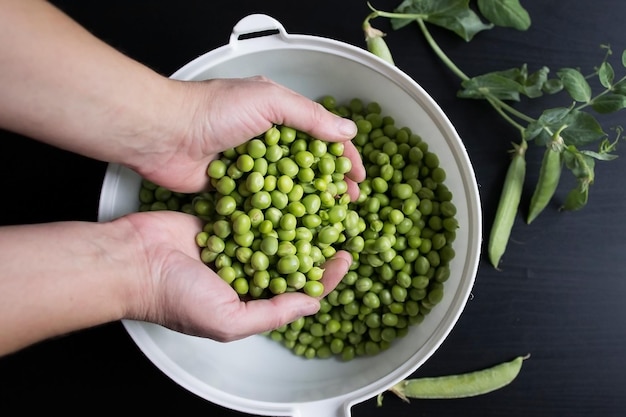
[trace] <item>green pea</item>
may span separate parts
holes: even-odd
[[[226,164],[221,160],[217,159],[210,162],[207,171],[208,176],[215,179],[220,179],[226,174],[227,168]]]
[[[296,138],[296,130],[290,127],[284,126],[285,125],[279,127],[280,133],[280,140],[285,143],[289,143],[293,142]]]
[[[265,209],[269,208],[272,203],[272,198],[270,193],[266,191],[259,191],[251,196],[250,202],[252,207],[260,209]]]
[[[250,247],[251,246],[253,242],[255,237],[253,232],[251,230],[247,230],[249,231],[239,234],[237,234],[233,235],[233,239],[238,245],[246,247]]]
[[[208,237],[206,241],[206,247],[211,251],[215,253],[220,253],[224,251],[225,245],[224,241],[220,238],[217,236],[213,235],[213,236]]]
[[[250,259],[250,264],[256,271],[267,270],[270,262],[268,256],[264,252],[260,251],[255,251],[252,255]]]
[[[236,168],[240,170],[242,172],[251,172],[254,166],[254,160],[250,155],[246,154],[241,154],[237,159],[236,164]]]
[[[238,216],[233,221],[232,225],[232,229],[236,234],[240,234],[247,233],[251,228],[251,221],[250,217],[246,214],[242,214]]]
[[[266,270],[258,270],[254,273],[253,278],[253,283],[258,287],[264,289],[269,287],[270,279],[270,275],[268,271]]]
[[[287,283],[285,279],[281,277],[275,277],[270,280],[269,287],[270,291],[275,295],[285,293],[287,289]]]
[[[317,281],[320,280],[323,276],[323,272],[325,271],[321,268],[316,266],[314,266],[306,273],[308,281],[309,280]]]
[[[239,277],[234,280],[231,284],[232,286],[239,295],[244,295],[248,293],[249,289],[249,284],[247,279],[243,277]]]
[[[295,255],[288,255],[281,257],[278,261],[276,265],[277,271],[281,274],[286,275],[297,271],[299,267],[299,258]]]
[[[362,296],[362,301],[364,305],[368,307],[373,309],[377,309],[380,307],[381,303],[379,298],[377,294],[371,291],[366,293]]]
[[[318,241],[323,244],[331,244],[336,242],[339,236],[339,230],[332,226],[325,226],[319,231],[318,236]]]
[[[279,223],[280,227],[284,230],[291,230],[295,231],[297,224],[297,220],[296,216],[290,213],[285,213],[281,218]]]
[[[277,144],[268,146],[266,151],[265,158],[268,162],[276,163],[283,158],[283,151],[281,146]],[[274,167],[277,169],[276,165],[271,165],[271,163],[268,167],[268,172],[271,172],[271,168]]]
[[[232,231],[232,226],[230,222],[226,220],[217,220],[213,225],[213,233],[217,236],[223,239],[225,239],[229,236]]]
[[[342,174],[345,174],[351,171],[352,167],[352,162],[349,158],[344,156],[339,156],[335,161],[335,172]]]
[[[256,159],[261,158],[265,155],[267,148],[265,142],[259,139],[253,139],[248,142],[246,147],[246,151],[252,158]]]
[[[217,273],[223,280],[229,284],[230,284],[235,280],[236,276],[236,272],[234,268],[230,266],[226,266],[218,270]]]
[[[319,297],[323,295],[324,291],[324,285],[319,281],[307,281],[303,287],[303,291],[308,295],[312,297]]]
[[[287,275],[286,280],[288,286],[295,289],[302,289],[307,281],[306,277],[302,272],[296,271]]]
[[[299,184],[295,184],[292,190],[288,193],[288,197],[289,201],[299,201],[303,198],[304,192],[304,191],[303,187]]]
[[[321,140],[315,139],[316,140],[312,140],[309,144],[309,150],[314,156],[319,158],[325,155],[327,151],[327,144]]]

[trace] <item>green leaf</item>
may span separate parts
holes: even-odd
[[[458,97],[463,98],[482,99],[488,97],[496,97],[502,100],[506,100],[519,101],[519,92],[521,88],[519,83],[509,78],[497,73],[490,73],[475,77],[465,81],[461,84],[464,89],[458,92]]]
[[[533,73],[527,78],[523,84],[523,88],[522,92],[529,98],[536,98],[542,96],[545,85],[547,81],[547,77],[549,73],[549,68],[545,66]]]
[[[606,114],[615,112],[620,110],[626,108],[626,95],[609,93],[604,95],[599,96],[593,99],[591,103],[593,109],[597,112],[602,114]]]
[[[602,62],[598,71],[598,76],[601,84],[606,88],[611,88],[614,80],[614,71],[610,63],[606,62]]]
[[[481,31],[490,29],[495,25],[483,23],[480,18],[469,6],[469,0],[404,0],[394,11],[395,13],[416,14],[423,16],[422,20],[442,27],[455,33],[466,41],[470,41],[475,35]],[[393,29],[398,29],[408,24],[407,19],[397,18],[393,18],[391,24]]]
[[[626,80],[622,80],[620,81],[619,81],[611,87],[611,91],[616,92],[614,93],[626,95]]]
[[[540,145],[546,145],[552,138],[553,132],[559,131],[564,124],[564,120],[571,110],[570,108],[559,107],[545,110],[538,119],[534,122],[529,123],[523,134],[524,138],[529,141],[533,140]]]
[[[531,20],[529,14],[521,5],[518,0],[477,0],[478,7],[483,16],[492,23],[498,26],[509,27],[523,31],[528,29],[531,24]]]
[[[564,149],[562,154],[565,165],[578,180],[585,180],[586,184],[593,183],[595,162],[593,158],[581,152],[575,146],[571,145]]]
[[[606,134],[594,116],[584,111],[572,110],[565,118],[563,122],[567,125],[567,128],[560,133],[564,141],[567,145],[582,146],[592,143],[606,136]]]
[[[569,68],[562,68],[557,73],[563,83],[565,89],[574,100],[579,102],[588,103],[591,98],[591,88],[583,75],[577,69]]]
[[[405,0],[393,10],[396,13],[415,13],[420,14],[417,11],[418,4],[415,5],[415,9],[413,3],[419,3],[412,0]],[[415,18],[394,18],[390,20],[391,25],[394,30],[398,30],[402,28],[415,21]]]
[[[563,124],[565,119],[572,110],[571,108],[559,107],[545,110],[541,115],[538,121],[542,123],[544,126],[559,127]],[[557,131],[560,129],[556,128],[553,130]]]
[[[588,150],[582,150],[581,153],[597,160],[604,161],[609,161],[617,159],[618,157],[617,155],[602,153],[600,153]]]
[[[546,144],[551,138],[553,133],[561,130],[561,135],[566,145],[581,146],[589,144],[600,139],[606,135],[599,123],[591,114],[570,108],[560,107],[545,110],[539,118],[534,122],[529,124],[524,133],[524,137],[528,140],[534,139],[537,144]],[[562,126],[566,126],[564,130]]]
[[[622,65],[622,66],[626,67],[626,51],[625,49],[622,53],[621,59]]]
[[[544,93],[549,94],[555,94],[563,90],[564,86],[561,80],[557,78],[552,78],[554,79],[549,79],[543,84],[542,89]]]
[[[588,194],[589,190],[588,186],[584,187],[582,185],[578,185],[569,192],[561,209],[568,211],[576,211],[581,209],[587,205],[588,199]]]

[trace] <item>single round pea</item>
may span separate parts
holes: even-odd
[[[226,174],[227,168],[226,164],[222,160],[216,159],[209,163],[209,165],[207,169],[207,173],[209,177],[216,179],[220,179]]]
[[[266,145],[262,140],[258,139],[253,139],[248,142],[246,147],[246,151],[251,157],[255,159],[262,158],[265,154],[267,149]]]
[[[254,166],[254,160],[250,155],[246,154],[241,154],[237,159],[236,164],[236,168],[240,170],[242,172],[251,172]]]
[[[288,157],[282,157],[277,163],[277,167],[279,172],[291,178],[296,178],[299,168],[297,163],[292,159]]]
[[[309,143],[309,150],[314,156],[319,158],[325,155],[327,151],[327,144],[321,140],[315,139]]]
[[[243,277],[237,277],[231,284],[232,286],[239,295],[244,295],[248,293],[249,289],[249,284],[247,279]]]
[[[250,217],[246,214],[241,214],[234,219],[232,223],[232,229],[234,233],[239,234],[247,233],[251,228],[251,221]]]
[[[281,277],[275,277],[270,280],[269,287],[270,291],[275,295],[284,293],[287,289],[287,283],[285,279]]]
[[[296,130],[290,127],[284,126],[285,125],[279,127],[280,133],[280,140],[285,143],[292,143],[296,138]]]
[[[277,271],[281,274],[286,275],[298,271],[299,266],[299,258],[295,255],[288,255],[281,257],[278,261],[276,265]]]
[[[298,222],[296,216],[291,213],[285,213],[281,218],[279,224],[282,229],[287,231],[290,230],[296,231],[295,230]]]
[[[272,203],[272,198],[270,193],[266,191],[261,191],[252,195],[250,202],[253,207],[260,209],[265,209],[269,208]]]
[[[339,237],[339,233],[340,233],[338,229],[332,226],[324,226],[318,233],[318,241],[323,244],[331,244],[336,242]]]
[[[269,266],[270,261],[268,256],[264,252],[260,251],[256,251],[251,255],[250,262],[251,266],[253,267],[255,271],[259,271],[266,270]]]
[[[319,297],[323,295],[324,291],[324,285],[319,281],[307,281],[303,287],[303,291],[308,295],[312,297]]]
[[[288,286],[295,289],[302,289],[307,281],[306,276],[302,273],[298,271],[296,271],[287,275],[286,280]]]
[[[246,179],[246,186],[247,190],[251,193],[255,193],[260,191],[264,188],[265,184],[265,179],[262,173],[256,172],[251,172]]]
[[[363,304],[368,307],[373,309],[377,309],[379,308],[381,304],[380,300],[378,296],[375,292],[370,291],[363,295],[362,300]]]
[[[268,271],[266,270],[258,270],[254,273],[253,278],[253,282],[257,287],[262,288],[264,289],[269,287],[270,279],[270,275]]]
[[[226,266],[218,270],[217,273],[226,283],[230,284],[235,280],[236,276],[236,272],[234,268],[230,266]]]

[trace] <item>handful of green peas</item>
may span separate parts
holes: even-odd
[[[312,296],[324,294],[321,265],[338,250],[348,250],[354,259],[350,270],[337,287],[322,299],[319,312],[269,332],[268,336],[303,357],[352,359],[358,356],[373,355],[388,348],[394,340],[405,335],[411,326],[419,324],[443,297],[445,282],[450,275],[450,263],[456,254],[452,246],[458,226],[452,193],[445,184],[446,174],[437,156],[420,136],[407,127],[397,127],[393,117],[384,115],[379,104],[355,98],[340,106],[332,96],[325,96],[319,101],[325,108],[355,121],[359,130],[353,142],[361,154],[368,177],[359,185],[360,195],[355,202],[350,201],[344,176],[351,168],[350,160],[343,156],[343,144],[325,142],[285,126],[274,126],[262,135],[224,153],[209,165],[207,172],[215,191],[190,195],[174,194],[144,180],[140,194],[141,210],[174,209],[197,215],[206,223],[196,237],[203,261],[211,267],[243,297],[263,298],[289,291],[302,291]]]

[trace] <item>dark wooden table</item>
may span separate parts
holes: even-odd
[[[569,173],[553,204],[529,227],[518,217],[500,272],[483,258],[470,302],[446,342],[414,375],[431,376],[476,370],[529,352],[531,356],[513,384],[488,395],[459,400],[415,400],[409,405],[388,394],[381,409],[373,398],[352,408],[353,416],[621,416],[626,408],[626,215],[626,161],[620,159],[598,164],[588,207],[577,213],[564,213],[556,210],[572,182]],[[108,414],[245,416],[198,398],[169,380],[144,357],[118,322],[38,344],[0,360],[0,413],[6,416],[31,414],[40,411],[70,415]],[[299,2],[242,0],[237,2],[181,1],[59,1],[54,1],[96,35],[132,57],[167,75],[198,55],[227,43],[233,25],[246,14],[261,12],[277,18],[289,32],[325,36],[363,47],[360,25],[368,10],[365,0]],[[618,75],[624,73],[618,58],[626,45],[623,24],[626,3],[616,0],[585,2],[523,0],[534,22],[529,31],[523,33],[503,28],[483,33],[468,44],[444,31],[433,28],[434,35],[462,69],[471,75],[527,64],[532,71],[544,65],[554,70],[568,66],[590,72],[603,58],[602,43],[614,47]],[[61,151],[8,132],[0,131],[1,223],[12,224],[64,220],[96,220],[99,192],[106,164]],[[456,99],[458,80],[432,55],[415,26],[392,32],[385,20],[378,20],[380,29],[386,30],[398,66],[423,86],[438,102],[455,125],[465,143],[476,170],[485,218],[484,235],[488,236],[508,160],[506,151],[518,135],[483,102]],[[537,177],[541,150],[533,147],[527,156],[529,181]],[[373,3],[380,9],[392,10],[400,1],[381,0]],[[623,123],[626,116],[619,114],[602,119],[610,126]],[[531,113],[540,110],[526,100],[517,106]],[[530,184],[522,197],[527,201],[531,190]]]

